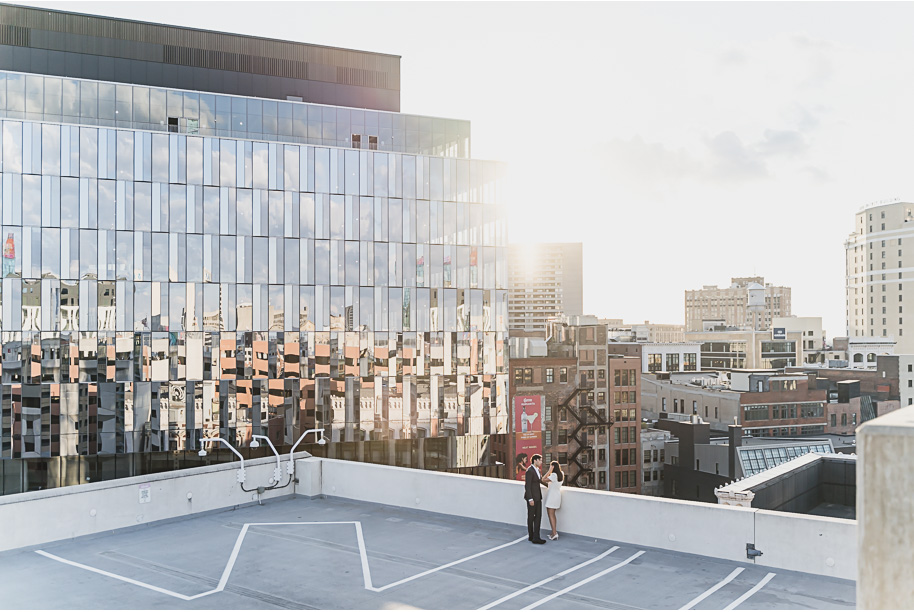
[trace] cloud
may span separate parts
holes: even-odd
[[[691,179],[733,182],[744,182],[770,178],[769,162],[804,159],[810,148],[808,137],[799,130],[764,129],[761,139],[746,142],[731,130],[723,131],[703,141],[704,149],[695,151],[672,147],[660,142],[646,142],[639,134],[627,140],[614,139],[597,149],[608,170],[617,180],[660,187]],[[818,181],[831,180],[827,172],[814,166],[807,166],[796,170]]]
[[[828,84],[832,79],[835,73],[835,66],[832,60],[836,53],[840,51],[840,47],[831,41],[812,37],[802,31],[788,35],[787,39],[797,52],[799,57],[806,56],[806,62],[800,61],[799,65],[803,68],[804,74],[798,83],[800,89],[818,88]]]
[[[768,160],[802,158],[809,149],[810,145],[806,136],[798,130],[787,130],[765,129],[760,141],[744,143],[733,131],[724,131],[705,141],[711,157],[710,175],[715,178],[736,181],[765,178],[769,176],[767,164]]]
[[[780,156],[795,157],[803,154],[808,150],[809,144],[806,138],[801,132],[794,130],[779,130],[765,129],[763,136],[763,140],[757,144],[755,148],[761,156]]]
[[[782,117],[789,123],[794,124],[800,132],[807,133],[816,129],[821,125],[821,121],[820,117],[829,113],[831,109],[818,103],[811,108],[795,102],[791,107],[787,109],[782,113]]]
[[[740,67],[748,63],[749,59],[749,56],[745,50],[739,47],[731,46],[720,53],[717,59],[719,65],[727,67]]]
[[[788,39],[792,44],[801,49],[818,50],[828,50],[835,49],[836,45],[830,41],[821,39],[814,38],[802,32],[799,32],[788,35]]]
[[[744,145],[741,139],[731,131],[726,131],[706,140],[705,144],[710,154],[710,163],[709,172],[712,177],[719,179],[735,181],[768,177],[768,172],[763,159],[758,151]]]
[[[700,163],[682,149],[672,149],[661,143],[646,143],[639,134],[628,140],[614,139],[608,143],[605,152],[611,171],[617,170],[620,176],[625,176],[636,181],[645,181],[653,183],[661,183],[681,180],[689,177],[704,174]]]
[[[827,84],[831,81],[835,71],[834,66],[831,60],[821,55],[819,55],[810,60],[810,65],[808,68],[808,72],[799,85],[801,89],[819,88]]]
[[[819,183],[829,182],[832,180],[831,176],[823,169],[813,166],[805,166],[799,170],[800,173],[808,176],[812,180]]]

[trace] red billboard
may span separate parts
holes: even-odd
[[[542,440],[543,406],[542,396],[514,396],[514,416],[513,420],[515,437],[516,479],[523,480],[525,469],[531,465],[531,457],[535,454],[542,454],[543,450]]]

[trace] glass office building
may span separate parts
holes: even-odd
[[[2,227],[0,485],[4,494],[194,465],[199,439],[220,436],[243,448],[258,433],[287,448],[307,429],[322,428],[329,442],[328,456],[428,468],[472,466],[487,462],[489,436],[507,431],[506,388],[507,268],[502,164],[469,159],[469,122],[366,109],[6,70],[0,71],[0,223]],[[0,65],[10,67],[5,48],[0,44]]]

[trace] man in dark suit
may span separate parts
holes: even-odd
[[[542,456],[536,453],[532,458],[532,463],[525,474],[525,491],[524,498],[527,503],[527,514],[528,540],[536,544],[545,544],[545,540],[540,537],[540,526],[542,515],[542,501],[541,480],[542,476],[540,471],[542,464]]]

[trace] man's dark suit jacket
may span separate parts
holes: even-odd
[[[525,473],[525,491],[524,498],[527,502],[532,499],[537,502],[542,501],[542,496],[541,483],[535,468],[531,465]]]

